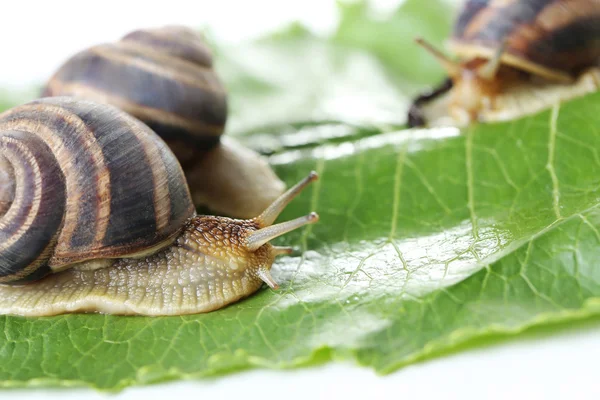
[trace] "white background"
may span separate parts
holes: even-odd
[[[241,399],[331,399],[347,397],[368,398],[434,398],[489,399],[578,398],[600,399],[600,320],[553,332],[530,334],[407,367],[385,377],[376,376],[370,369],[337,363],[315,368],[286,371],[252,371],[215,379],[171,383],[128,389],[116,395],[99,394],[87,389],[36,389],[1,391],[1,399],[34,399],[38,398],[63,399],[87,398],[96,399],[150,399],[176,398],[215,399],[219,396]],[[182,24],[210,29],[212,35],[221,41],[238,42],[284,26],[291,21],[300,20],[316,32],[326,33],[334,29],[337,19],[334,0],[302,0],[179,1],[41,1],[37,2],[8,0],[2,3],[0,27],[0,87],[18,91],[42,82],[71,54],[93,44],[116,40],[127,32],[140,27],[170,24]],[[398,1],[375,1],[378,10],[392,8]]]

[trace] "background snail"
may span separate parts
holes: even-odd
[[[37,316],[79,311],[94,311],[117,314],[167,315],[205,312],[217,309],[255,292],[264,282],[273,288],[278,287],[269,272],[276,255],[289,253],[292,249],[270,246],[268,240],[319,219],[315,213],[276,225],[271,225],[289,201],[317,176],[313,173],[279,198],[255,219],[242,220],[210,216],[196,216],[183,173],[173,154],[158,136],[138,120],[111,106],[65,97],[39,99],[0,114],[0,184],[5,188],[12,187],[0,215],[0,282],[7,283],[0,286],[0,313]]]
[[[421,39],[416,40],[438,59],[450,76],[438,89],[420,96],[413,102],[408,118],[410,127],[443,121],[444,116],[450,114],[454,123],[465,124],[473,120],[487,121],[509,119],[519,115],[533,113],[561,100],[568,99],[598,90],[600,86],[600,0],[468,0],[459,16],[449,43],[450,49],[463,61],[457,62],[451,60]]]
[[[214,211],[241,218],[255,216],[283,192],[284,186],[261,156],[230,139],[220,140],[227,119],[227,97],[223,86],[214,70],[211,51],[201,36],[189,28],[178,26],[170,26],[161,28],[135,31],[128,34],[118,42],[98,45],[76,54],[62,65],[46,85],[42,96],[74,96],[113,105],[140,119],[165,140],[180,161],[191,189],[192,197],[196,205],[205,205]]]

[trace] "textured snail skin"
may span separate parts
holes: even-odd
[[[267,244],[252,253],[243,247],[245,233],[259,229],[255,222],[213,217],[197,217],[187,222],[183,232],[171,246],[153,255],[138,259],[118,259],[109,267],[97,269],[86,269],[86,264],[50,276],[42,280],[19,286],[0,285],[0,313],[28,316],[42,316],[73,312],[98,312],[110,314],[175,315],[205,312],[215,310],[249,295],[259,289],[263,282],[257,274],[259,268],[271,268],[275,255],[272,245]]]
[[[196,206],[207,206],[211,211],[239,218],[250,218],[258,214],[284,191],[285,186],[259,154],[243,147],[231,139],[223,141],[219,139],[224,132],[227,115],[227,97],[225,89],[213,67],[212,52],[200,34],[185,26],[168,26],[160,28],[140,30],[129,33],[118,42],[98,45],[77,53],[63,64],[48,82],[42,96],[73,96],[113,105],[141,120],[165,140],[177,157],[183,168]]]
[[[451,84],[447,80],[432,92],[422,94],[415,99],[409,111],[408,120],[409,126],[436,125],[467,125],[474,121],[494,121],[507,120],[537,112],[557,103],[600,90],[600,0],[510,0],[506,1],[480,0],[468,0],[459,16],[448,44],[450,49],[462,61],[454,62],[422,40],[417,41],[434,54],[448,72]]]

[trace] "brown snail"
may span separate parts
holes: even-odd
[[[126,35],[119,42],[97,45],[80,52],[65,62],[50,79],[43,91],[42,96],[72,96],[114,105],[144,122],[168,143],[183,167],[195,205],[207,205],[212,210],[236,217],[247,218],[257,214],[283,192],[284,186],[261,156],[228,138],[222,138],[227,118],[227,97],[225,89],[213,68],[212,52],[200,34],[188,28],[179,26],[169,26],[160,28],[134,31]]]
[[[0,298],[0,313],[30,316],[53,315],[68,312],[92,311],[116,314],[170,315],[206,312],[220,308],[255,292],[264,282],[272,288],[278,287],[269,272],[275,256],[290,253],[291,248],[270,246],[269,240],[304,225],[316,222],[319,218],[315,213],[290,221],[272,225],[280,212],[306,185],[317,178],[314,172],[276,200],[257,217],[246,220],[196,215],[183,172],[175,157],[166,144],[144,124],[113,106],[67,97],[54,97],[37,100],[0,114],[0,205]]]
[[[416,40],[438,59],[449,75],[440,87],[415,99],[408,115],[409,126],[435,125],[442,124],[450,117],[453,123],[463,125],[473,121],[491,121],[511,119],[517,116],[534,113],[558,102],[597,91],[600,87],[600,0],[468,0],[458,18],[448,45],[461,61],[453,61],[422,39]]]

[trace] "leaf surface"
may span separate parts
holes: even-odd
[[[462,131],[456,129],[402,130],[408,98],[399,81],[413,79],[408,73],[394,71],[394,62],[375,53],[364,52],[351,36],[345,19],[333,43],[312,36],[300,28],[222,55],[220,67],[231,91],[233,118],[229,129],[247,144],[270,154],[269,161],[289,185],[315,168],[322,178],[285,210],[282,221],[315,210],[321,215],[320,223],[280,239],[277,243],[295,246],[300,251],[275,263],[273,274],[283,287],[277,292],[264,288],[250,298],[214,313],[190,316],[157,318],[75,315],[32,319],[0,317],[0,379],[2,386],[49,385],[90,385],[104,390],[171,379],[215,375],[253,367],[287,368],[335,359],[353,360],[384,373],[419,359],[494,333],[515,333],[535,325],[586,317],[600,313],[600,128],[600,94],[591,95],[534,116],[508,123],[478,126]],[[359,19],[362,24],[373,27],[367,19]],[[408,1],[406,8],[422,2]]]

